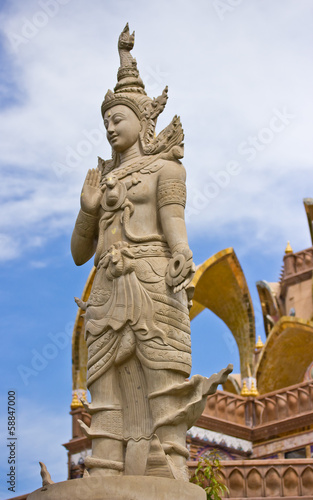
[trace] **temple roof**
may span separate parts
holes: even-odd
[[[303,320],[297,317],[283,316],[274,326],[269,335],[256,367],[256,376],[258,385],[258,389],[261,394],[287,387],[302,382],[308,367],[312,361],[313,345],[313,322]]]

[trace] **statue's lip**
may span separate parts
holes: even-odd
[[[115,136],[111,136],[110,135],[109,140],[110,143],[116,141],[114,140],[118,139],[118,135],[113,135]]]

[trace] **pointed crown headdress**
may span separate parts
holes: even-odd
[[[162,157],[169,159],[177,160],[183,157],[183,140],[184,136],[179,117],[175,115],[171,123],[155,137],[155,129],[158,116],[163,110],[166,104],[168,88],[166,86],[160,97],[151,99],[146,93],[144,84],[139,74],[137,67],[137,63],[130,53],[134,45],[135,36],[134,32],[130,35],[128,23],[127,23],[118,40],[118,48],[120,59],[120,65],[117,76],[117,82],[113,93],[110,89],[106,94],[101,107],[102,118],[108,109],[116,105],[125,105],[133,111],[141,122],[142,128],[140,135],[141,146],[145,155],[153,155],[162,153]]]

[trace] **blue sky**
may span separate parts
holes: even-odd
[[[71,398],[71,357],[70,334],[77,310],[73,297],[81,294],[92,263],[78,269],[74,264],[69,249],[71,233],[79,206],[79,194],[87,169],[96,166],[98,155],[108,159],[110,152],[101,122],[100,106],[106,90],[114,87],[118,65],[117,39],[126,22],[136,31],[134,54],[149,96],[160,95],[165,85],[169,85],[169,100],[158,126],[159,131],[170,122],[174,114],[180,114],[185,133],[185,159],[188,192],[187,223],[190,244],[197,265],[220,250],[233,246],[244,271],[254,303],[257,332],[265,339],[255,283],[259,279],[277,281],[287,240],[296,252],[311,245],[302,198],[313,197],[312,168],[312,66],[311,62],[313,5],[311,1],[281,0],[202,0],[142,1],[114,0],[88,2],[84,0],[13,0],[1,2],[0,21],[0,103],[1,181],[0,262],[3,345],[2,354],[0,473],[2,499],[34,490],[40,486],[38,459],[46,463],[54,481],[66,479],[66,454],[61,445],[71,438],[71,420],[68,414]],[[207,310],[192,323],[193,372],[208,375],[233,362],[238,372],[238,351],[226,326]],[[8,471],[6,441],[6,393],[13,388],[17,394],[18,461],[16,494],[8,492],[4,478]],[[60,344],[52,350],[46,347],[57,337]]]

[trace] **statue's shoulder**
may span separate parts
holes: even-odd
[[[160,180],[175,179],[180,180],[185,182],[186,178],[186,172],[184,167],[181,162],[177,161],[160,159],[158,161],[162,162],[162,166],[159,171],[159,176]]]
[[[175,179],[185,182],[186,178],[186,172],[184,167],[181,162],[173,160],[169,160],[161,158],[157,158],[152,161],[150,160],[144,167],[140,169],[140,172],[144,174],[151,173],[157,173],[160,180]]]

